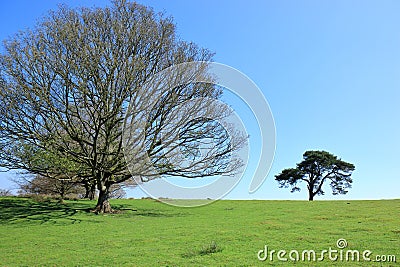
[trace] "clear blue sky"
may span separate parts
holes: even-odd
[[[138,2],[147,5],[174,17],[180,37],[216,52],[215,60],[233,67],[248,75],[261,89],[269,103],[275,119],[277,136],[277,146],[274,163],[266,181],[254,195],[247,192],[251,177],[245,176],[239,185],[226,198],[261,199],[306,199],[306,192],[290,194],[288,190],[278,188],[273,176],[280,172],[283,168],[292,167],[301,160],[302,152],[311,149],[321,149],[329,151],[356,165],[353,187],[346,196],[333,197],[327,189],[327,195],[318,199],[366,199],[399,198],[400,174],[400,1],[364,1],[348,0],[326,1],[315,0],[255,1],[166,1],[144,0]],[[15,1],[0,1],[0,40],[4,39],[20,30],[33,26],[36,19],[45,14],[47,10],[56,8],[58,1]],[[66,1],[59,1],[72,6],[108,5],[108,1]],[[6,180],[7,174],[0,174],[0,188],[10,186]],[[138,189],[132,192],[133,196],[142,196]],[[256,148],[257,140],[250,140],[250,145]],[[253,148],[254,157],[258,152]]]

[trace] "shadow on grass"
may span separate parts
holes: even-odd
[[[138,216],[149,217],[179,217],[188,215],[186,213],[174,212],[170,210],[166,211],[165,210],[149,209],[140,208],[136,209],[129,207],[131,206],[124,205],[120,205],[112,204],[113,209],[117,211],[117,213],[121,213],[127,215],[125,216],[134,217]]]
[[[61,225],[79,223],[83,220],[82,219],[99,223],[102,221],[92,220],[86,217],[78,216],[74,216],[81,212],[88,214],[96,215],[90,212],[93,208],[93,202],[60,203],[54,200],[50,201],[38,202],[28,198],[9,197],[11,198],[0,198],[0,224],[15,223],[21,224],[28,223],[37,223],[41,224],[48,223]],[[122,215],[124,217],[128,217],[133,218],[138,216],[151,217],[179,217],[187,214],[172,212],[168,212],[152,209],[134,209],[127,205],[111,205],[117,211],[115,215],[116,216]]]
[[[68,205],[52,201],[40,202],[36,202],[30,199],[20,198],[0,198],[0,224],[11,223],[31,222],[42,223],[64,224],[69,223],[80,223],[79,219],[73,217],[79,210],[87,211],[89,206],[80,204]]]

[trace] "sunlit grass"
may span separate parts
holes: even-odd
[[[336,247],[336,241],[341,238],[347,239],[348,249],[371,250],[374,254],[397,255],[399,262],[400,232],[400,200],[364,201],[232,201],[219,201],[207,206],[192,208],[182,208],[170,206],[153,200],[113,200],[112,204],[114,208],[124,208],[123,213],[108,215],[98,215],[88,212],[96,203],[89,201],[67,201],[65,205],[54,202],[46,203],[38,203],[28,199],[10,198],[0,198],[0,266],[266,266],[270,265],[286,266],[294,262],[269,261],[261,262],[257,259],[257,252],[267,245],[269,249],[289,251],[293,249],[300,250],[311,249],[318,251]],[[323,262],[296,262],[300,266],[381,266],[378,263],[354,262],[333,262],[326,258]],[[382,266],[395,266],[399,263],[387,263]]]

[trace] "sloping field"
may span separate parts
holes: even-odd
[[[123,209],[121,213],[109,215],[96,215],[88,212],[96,203],[89,201],[68,201],[65,205],[54,202],[35,202],[29,199],[15,198],[0,198],[0,266],[286,266],[295,264],[297,266],[400,266],[400,200],[362,201],[234,201],[230,200],[218,201],[210,205],[194,208],[180,208],[171,206],[152,200],[113,200],[112,204],[114,208]]]

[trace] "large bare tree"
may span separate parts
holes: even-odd
[[[211,100],[221,96],[221,90],[211,84],[203,83],[189,83],[192,75],[207,75],[207,64],[212,58],[212,53],[191,43],[181,41],[176,34],[175,26],[171,18],[154,12],[151,8],[122,0],[115,1],[111,7],[90,9],[86,8],[72,9],[63,6],[48,15],[33,29],[20,33],[4,42],[4,53],[0,55],[0,145],[3,152],[0,156],[1,166],[11,169],[22,169],[35,174],[54,176],[68,171],[96,185],[100,193],[95,212],[112,212],[109,202],[110,186],[125,182],[134,177],[133,183],[143,182],[164,175],[182,176],[191,178],[233,173],[241,164],[240,159],[232,159],[232,152],[238,150],[246,139],[241,133],[229,134],[219,121],[229,116],[229,110],[213,104]],[[191,61],[203,61],[197,68],[181,68],[169,75],[154,80],[155,74],[177,64]],[[57,160],[52,164],[37,164],[38,155],[45,155],[64,160]],[[208,147],[207,152],[199,153],[201,145]],[[191,160],[183,165],[182,155]],[[66,162],[66,170],[58,167]],[[183,83],[176,84],[176,79],[183,79]],[[33,153],[25,153],[27,149]]]

